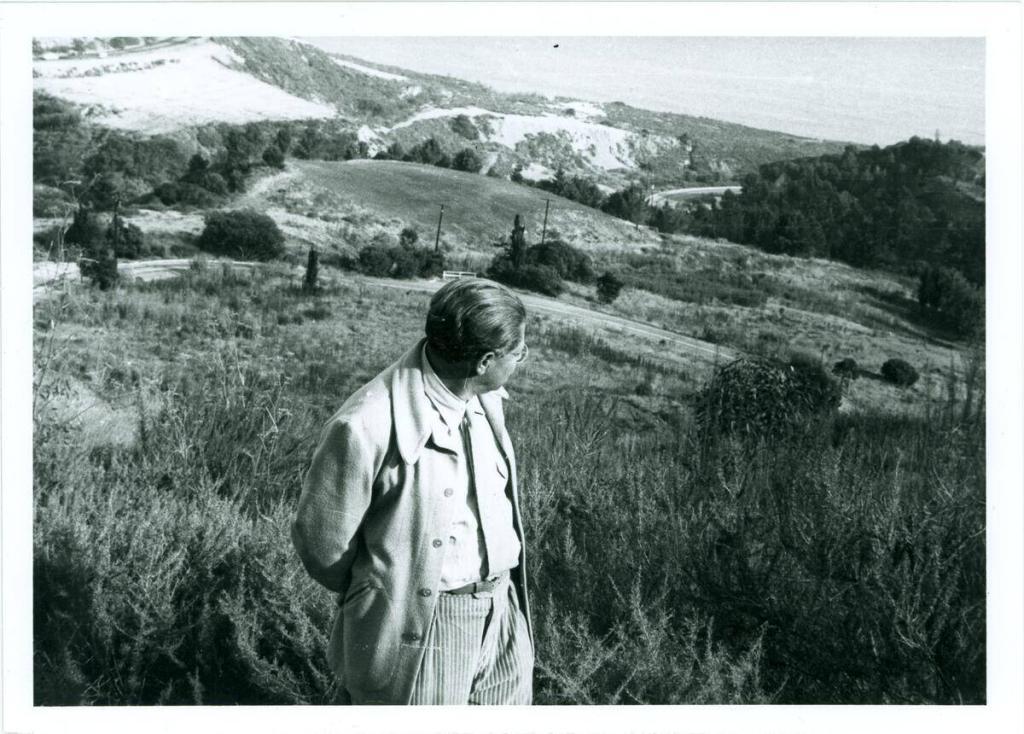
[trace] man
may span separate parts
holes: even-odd
[[[525,310],[519,299],[501,285],[482,279],[460,279],[446,284],[432,297],[426,321],[426,338],[348,399],[326,425],[304,484],[291,536],[304,565],[315,579],[340,596],[328,658],[342,685],[342,700],[357,704],[529,704],[532,700],[533,641],[526,587],[525,557],[514,455],[503,417],[504,385],[529,352],[525,340]]]

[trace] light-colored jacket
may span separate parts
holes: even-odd
[[[305,479],[292,532],[293,543],[310,576],[339,595],[340,607],[334,623],[328,655],[330,665],[352,697],[369,703],[406,704],[424,653],[423,647],[436,604],[445,544],[452,510],[450,487],[455,473],[454,447],[451,436],[433,429],[432,408],[424,391],[421,361],[422,340],[399,360],[351,396],[327,423]],[[478,396],[506,460],[511,482],[514,526],[522,547],[518,566],[511,575],[532,636],[526,585],[525,552],[514,453],[503,421],[503,389]]]

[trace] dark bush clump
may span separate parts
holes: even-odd
[[[898,358],[893,358],[888,360],[882,365],[881,374],[885,380],[895,385],[902,387],[908,387],[913,385],[918,380],[919,375],[916,369],[906,361]]]
[[[488,277],[510,286],[529,290],[555,297],[564,292],[565,287],[558,273],[552,268],[546,265],[525,265],[516,269],[505,255],[495,258],[488,271]]]
[[[859,367],[856,361],[851,358],[844,358],[833,365],[832,372],[839,377],[845,379],[856,379],[859,375]]]
[[[918,301],[923,314],[935,324],[951,330],[960,336],[970,337],[979,333],[983,327],[984,315],[984,295],[981,289],[971,283],[958,271],[948,267],[928,267],[920,276],[918,291]]]
[[[474,173],[478,173],[483,166],[483,162],[479,155],[471,148],[464,148],[457,153],[452,160],[451,167],[456,170]]]
[[[840,405],[841,388],[817,360],[795,354],[788,363],[760,358],[741,358],[718,368],[698,396],[696,414],[703,433],[707,436],[716,433],[761,437],[771,436],[797,427],[807,420],[831,414]]]
[[[105,239],[108,245],[113,248],[117,258],[136,259],[141,255],[144,242],[143,234],[140,228],[133,224],[124,222],[120,215],[115,215],[105,233]]]
[[[445,267],[445,261],[442,253],[402,246],[384,247],[377,245],[368,245],[359,251],[357,268],[364,274],[379,277],[389,277],[403,279],[418,277],[432,277],[441,273]]]
[[[600,301],[607,304],[612,303],[619,295],[624,284],[623,281],[610,272],[606,272],[597,279],[597,294]]]
[[[197,242],[198,247],[205,252],[241,259],[265,261],[276,258],[284,253],[284,236],[272,218],[267,215],[251,210],[210,212],[205,218],[206,225]]]
[[[284,169],[285,165],[285,160],[284,155],[276,145],[272,145],[267,147],[262,156],[263,162],[271,167],[279,169]]]
[[[469,140],[477,140],[479,136],[479,130],[468,116],[464,114],[460,114],[453,118],[450,125],[452,131]]]
[[[548,242],[529,247],[527,251],[527,263],[533,265],[546,266],[552,269],[563,279],[581,283],[589,283],[593,281],[594,275],[590,258],[587,254],[559,240],[553,240]]]

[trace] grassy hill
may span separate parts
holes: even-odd
[[[289,161],[289,173],[266,182],[239,203],[244,206],[266,206],[293,237],[333,249],[355,250],[375,237],[396,238],[405,225],[417,229],[421,242],[433,244],[441,204],[444,208],[441,241],[447,249],[489,257],[494,254],[493,244],[509,234],[516,213],[525,217],[529,241],[540,241],[546,199],[551,201],[547,226],[578,246],[593,251],[635,249],[660,242],[660,237],[645,229],[636,230],[632,225],[593,209],[534,188],[484,176],[417,164],[393,161],[354,160],[349,162]]]
[[[710,119],[636,109],[620,103],[602,104],[566,98],[553,99],[533,94],[503,94],[477,83],[367,63],[356,58],[327,53],[311,44],[282,38],[152,38],[111,45],[110,39],[84,39],[89,42],[36,50],[33,73],[35,87],[90,111],[90,123],[143,133],[188,134],[188,129],[210,123],[322,119],[329,118],[360,133],[374,153],[397,141],[407,146],[435,135],[451,153],[466,145],[491,156],[506,177],[516,165],[537,164],[587,175],[617,188],[639,174],[653,184],[666,187],[691,181],[731,181],[760,164],[787,157],[841,152],[841,143],[812,140]],[[481,133],[475,138],[461,137],[451,129],[451,117],[465,109]]]

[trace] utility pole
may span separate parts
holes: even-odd
[[[546,234],[546,229],[550,199],[546,199],[545,213],[544,218],[542,233],[541,245],[545,244]]]
[[[444,206],[445,205],[441,204],[437,229],[435,240],[434,252],[437,253],[439,248],[439,239],[441,228],[442,219],[443,219]]]

